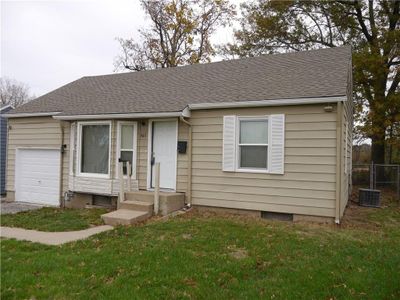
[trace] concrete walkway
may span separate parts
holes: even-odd
[[[4,227],[0,227],[0,236],[6,238],[13,238],[19,240],[23,240],[40,243],[48,245],[59,245],[78,240],[85,239],[93,235],[106,231],[112,230],[114,227],[107,225],[99,226],[79,231],[59,232],[46,232],[34,230],[29,230],[20,228]]]

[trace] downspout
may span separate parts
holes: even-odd
[[[188,147],[187,152],[188,158],[187,173],[188,171],[187,188],[187,203],[186,203],[188,207],[191,207],[192,203],[192,126],[190,122],[186,120],[185,120],[183,116],[180,116],[180,121],[181,121],[187,125],[188,125]]]
[[[335,223],[340,225],[340,208],[341,188],[342,156],[342,125],[343,105],[340,101],[337,104],[337,111],[336,134],[336,184],[335,219]]]
[[[60,121],[59,125],[60,127],[60,176],[59,190],[60,192],[60,204],[61,208],[65,208],[65,199],[63,196],[63,169],[64,151],[65,153],[64,144],[64,121]]]

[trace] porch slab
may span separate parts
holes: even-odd
[[[161,215],[167,215],[172,212],[182,209],[184,207],[185,195],[184,193],[168,192],[159,192],[159,202],[160,200],[159,210]],[[142,191],[129,192],[125,193],[126,200],[131,201],[136,201],[145,202],[153,204],[154,202],[154,191],[148,191],[140,190]]]
[[[147,219],[152,215],[147,212],[143,211],[132,210],[126,209],[118,209],[118,210],[105,214],[104,213],[101,217],[105,223],[105,224],[113,226],[120,225],[130,225],[143,221]]]

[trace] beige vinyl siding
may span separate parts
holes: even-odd
[[[138,122],[138,141],[137,146],[138,144],[137,167],[137,174],[139,189],[147,189],[147,165],[148,153],[147,149],[148,139],[148,123],[147,119],[142,121]]]
[[[138,123],[138,155],[137,168],[139,185],[139,189],[147,190],[147,180],[148,148],[148,135],[149,131],[148,128],[149,120],[143,120]],[[177,153],[177,185],[176,192],[186,192],[187,188],[187,154],[181,154]],[[188,141],[188,126],[180,121],[178,123],[178,141]]]
[[[353,108],[352,104],[351,99],[343,104],[343,122],[342,129],[343,127],[342,138],[342,146],[343,150],[342,165],[341,188],[340,214],[342,217],[348,201],[349,195],[351,191],[352,182],[352,142],[353,120],[353,116],[352,112]],[[346,136],[346,124],[348,127],[348,133]]]
[[[14,182],[15,184],[15,156],[17,147],[50,148],[61,149],[62,144],[66,145],[64,153],[62,156],[63,174],[62,179],[62,191],[60,191],[60,198],[66,190],[68,190],[69,155],[69,142],[70,126],[68,122],[61,122],[49,117],[32,117],[28,118],[10,118],[8,121],[9,129],[8,133],[7,160],[6,191],[15,192]],[[60,124],[62,124],[64,131],[64,138],[61,143],[61,133]]]
[[[324,105],[304,105],[300,106],[225,109],[196,111],[192,112],[191,122],[193,127],[193,163],[192,186],[192,201],[194,205],[202,205],[289,213],[333,217],[335,212],[336,136],[336,112],[328,113],[324,111]],[[253,116],[275,114],[285,114],[285,171],[283,175],[252,173],[222,172],[222,127],[224,115]]]

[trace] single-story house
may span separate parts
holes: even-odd
[[[10,104],[2,104],[0,108],[0,195],[5,195],[6,191],[5,186],[6,179],[5,181],[6,173],[6,164],[7,142],[7,119],[3,115],[12,110],[13,106]]]
[[[9,201],[21,201],[79,207],[115,202],[121,188],[119,161],[130,161],[131,175],[129,185],[132,190],[152,192],[155,185],[154,162],[160,162],[160,188],[164,194],[181,195],[186,204],[199,207],[232,209],[261,216],[283,214],[294,219],[321,219],[339,222],[345,210],[351,185],[352,111],[352,64],[350,47],[334,48],[282,54],[268,55],[227,61],[137,72],[84,77],[46,94],[16,109],[9,113],[7,180],[7,196]],[[129,169],[124,165],[122,172],[126,175]]]

